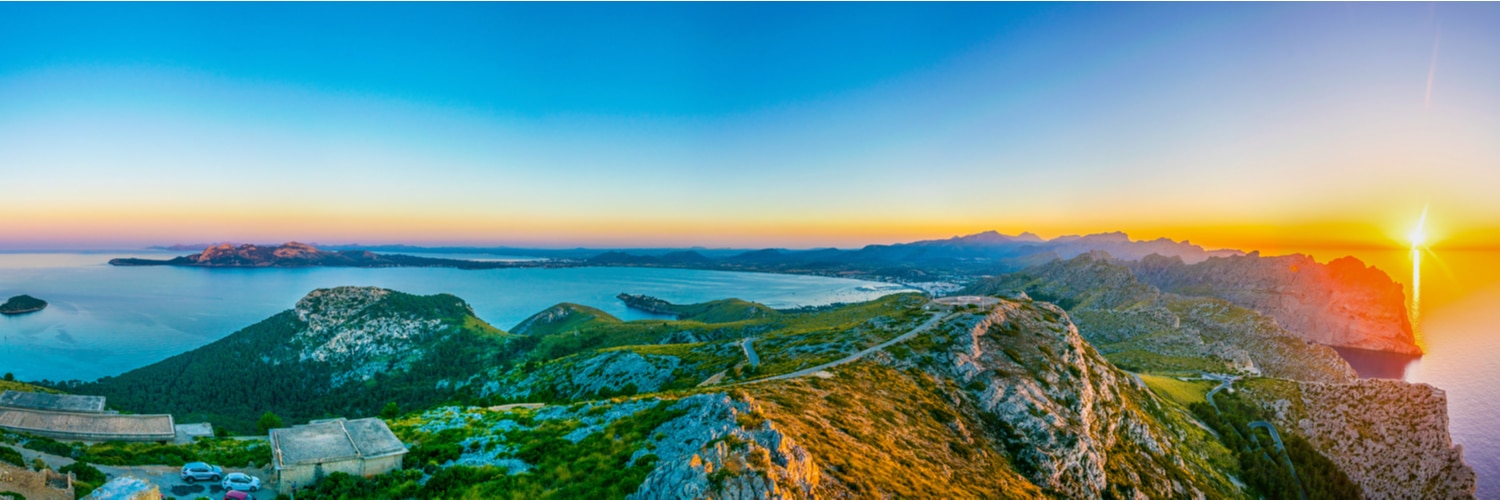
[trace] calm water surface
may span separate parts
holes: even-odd
[[[292,306],[312,289],[346,285],[378,286],[417,294],[450,293],[465,299],[482,319],[507,330],[527,317],[559,302],[574,302],[596,307],[624,319],[642,319],[646,315],[626,308],[614,296],[620,292],[642,293],[684,303],[736,297],[780,307],[863,301],[901,289],[893,285],[845,279],[770,274],[666,269],[606,268],[461,270],[433,268],[403,268],[211,269],[163,267],[115,267],[105,264],[109,258],[128,256],[163,258],[170,254],[0,254],[0,299],[27,293],[51,303],[44,311],[20,316],[0,316],[0,371],[12,372],[21,380],[91,379],[121,373],[209,343]]]

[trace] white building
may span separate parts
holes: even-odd
[[[348,420],[339,418],[313,421],[308,424],[271,430],[269,436],[273,454],[273,472],[282,492],[289,492],[312,484],[335,471],[368,477],[399,469],[407,449],[382,420],[375,418]]]

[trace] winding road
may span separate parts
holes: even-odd
[[[1296,472],[1295,466],[1292,462],[1274,425],[1266,421],[1253,421],[1248,424],[1252,430],[1255,428],[1262,428],[1267,430],[1270,434],[1275,445],[1275,451],[1280,453],[1292,476],[1299,486],[1299,492],[1303,500],[1307,499],[1306,493]]]
[[[1229,387],[1238,378],[1230,375],[1221,375],[1206,373],[1202,373],[1203,377],[1207,379],[1218,380],[1221,384],[1208,392],[1205,396],[1206,401],[1218,412],[1218,408],[1213,399],[1214,394]]]
[[[811,375],[829,368],[858,360],[868,354],[885,349],[885,348],[909,339],[930,329],[940,322],[954,316],[959,313],[951,313],[944,315],[940,313],[934,313],[930,319],[908,332],[869,348],[860,351],[843,358],[827,363],[779,375],[732,384],[739,385],[789,379]]]
[[[757,367],[760,363],[759,357],[754,350],[752,345],[754,338],[746,338],[740,343],[743,351],[751,367]]]
[[[1253,421],[1248,424],[1252,433],[1254,428],[1262,428],[1267,430],[1272,437],[1275,447],[1275,451],[1279,453],[1292,476],[1298,485],[1298,492],[1303,500],[1307,499],[1306,491],[1301,482],[1295,468],[1274,425],[1266,421]],[[1222,390],[1228,389],[1238,377],[1227,375],[1211,374],[1206,372],[1202,374],[1204,378],[1221,381],[1220,385],[1206,393],[1205,398],[1214,409],[1216,413],[1221,413],[1213,399],[1214,394]]]

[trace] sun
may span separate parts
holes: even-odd
[[[1419,247],[1425,244],[1427,236],[1424,229],[1427,211],[1424,207],[1424,210],[1415,229],[1408,235],[1408,239],[1412,247],[1415,248]]]

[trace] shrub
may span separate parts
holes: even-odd
[[[87,463],[80,461],[59,468],[58,472],[66,474],[70,472],[74,474],[76,479],[79,481],[98,484],[104,482],[106,478],[103,472]]]
[[[0,447],[0,462],[5,462],[20,467],[26,467],[23,456],[17,451],[9,447]]]

